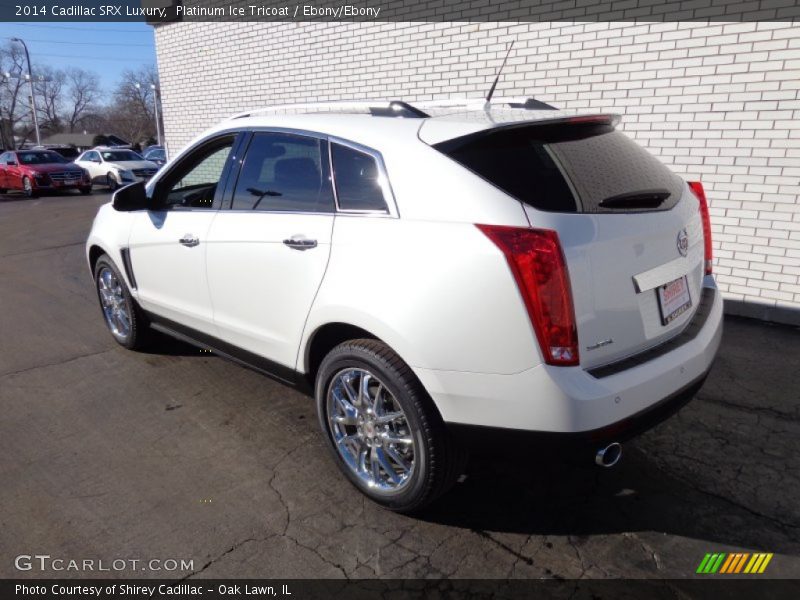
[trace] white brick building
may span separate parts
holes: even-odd
[[[510,39],[516,42],[498,89],[498,94],[532,96],[560,107],[621,112],[624,130],[683,176],[704,182],[711,206],[714,232],[715,271],[730,311],[800,324],[800,59],[800,25],[774,22],[700,23],[696,22],[372,23],[221,23],[183,22],[155,27],[167,145],[174,152],[206,127],[236,111],[284,102],[389,97],[411,101],[461,95],[484,96]]]

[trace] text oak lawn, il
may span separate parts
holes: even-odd
[[[249,584],[219,585],[215,588],[209,588],[202,585],[184,584],[138,585],[126,584],[90,585],[74,584],[69,584],[35,585],[15,584],[15,596],[31,596],[51,594],[56,596],[109,597],[121,596],[130,597],[181,596],[201,597],[206,592],[211,593],[215,592],[221,596],[233,596],[246,595],[275,597],[292,595],[287,584],[280,584],[280,586]]]

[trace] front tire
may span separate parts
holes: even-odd
[[[80,189],[80,193],[84,195],[90,195],[92,192],[92,187],[90,186],[86,186],[88,187],[81,187]]]
[[[33,188],[32,182],[28,176],[24,176],[22,181],[23,187],[23,192],[26,198],[32,198],[36,197],[36,193]]]
[[[104,254],[97,260],[94,271],[94,276],[98,298],[105,322],[115,341],[124,347],[132,350],[144,348],[149,338],[149,330],[146,318],[132,297],[123,277],[108,255]]]
[[[119,184],[115,178],[111,173],[107,173],[107,185],[110,191],[112,192],[116,191],[119,187]]]
[[[315,392],[319,421],[335,461],[350,482],[373,501],[391,510],[407,513],[422,509],[448,490],[463,471],[467,455],[448,432],[430,398],[409,367],[387,346],[378,340],[360,339],[345,342],[336,347],[324,358],[317,374]]]

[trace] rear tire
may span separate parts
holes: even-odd
[[[115,178],[111,173],[107,173],[107,185],[110,191],[114,191],[119,188],[119,184]]]
[[[393,511],[408,513],[422,509],[447,491],[464,471],[467,454],[447,430],[432,401],[409,367],[383,342],[370,339],[358,339],[345,342],[333,349],[322,361],[316,379],[315,392],[319,422],[336,463],[352,484],[373,501]]]
[[[115,341],[124,347],[133,350],[143,349],[150,340],[150,332],[148,320],[143,312],[130,294],[127,284],[121,274],[108,255],[104,254],[97,259],[94,271],[95,284],[102,313],[108,329]]]

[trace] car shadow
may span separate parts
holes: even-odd
[[[18,194],[0,194],[0,202],[11,202],[26,201],[30,199],[20,193]]]
[[[775,552],[797,552],[799,545],[788,541],[786,532],[767,517],[761,517],[751,510],[703,488],[690,473],[679,477],[658,465],[633,442],[625,446],[625,455],[615,468],[605,469],[592,465],[592,456],[579,464],[574,457],[567,459],[545,454],[517,458],[481,457],[472,459],[467,478],[446,495],[446,501],[437,502],[417,517],[423,520],[471,530],[490,539],[492,531],[544,536],[583,536],[649,531],[748,548],[768,547]]]
[[[0,194],[0,202],[5,202],[26,201],[40,199],[60,197],[73,197],[86,196],[91,197],[92,194],[82,194],[77,190],[57,190],[43,194],[38,194],[31,198],[26,197],[22,192],[15,192]],[[93,190],[93,194],[97,193],[97,190]]]
[[[153,343],[140,351],[144,354],[152,355],[189,357],[196,356],[209,356],[211,353],[207,350],[202,349],[195,346],[162,333],[153,330],[149,333],[153,336]]]

